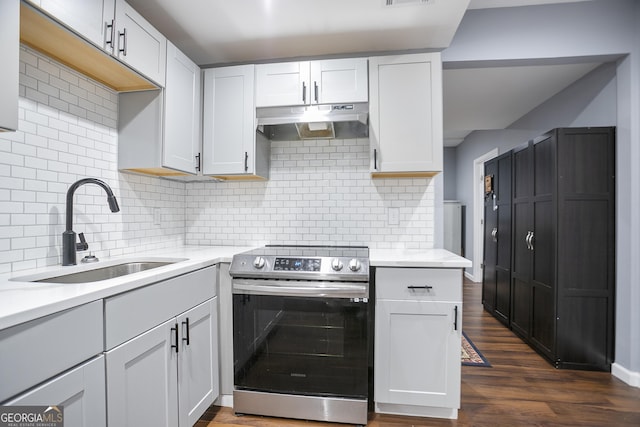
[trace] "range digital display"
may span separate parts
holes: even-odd
[[[274,266],[272,270],[289,271],[320,271],[321,265],[321,259],[311,258],[284,258],[276,257]]]

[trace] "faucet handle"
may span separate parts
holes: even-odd
[[[82,232],[78,234],[79,240],[80,238],[80,243],[76,243],[76,250],[81,251],[88,250],[88,244],[84,236],[84,232],[83,234]]]

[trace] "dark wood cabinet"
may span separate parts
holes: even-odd
[[[508,152],[485,163],[485,179],[489,180],[485,187],[484,217],[485,223],[484,234],[483,287],[482,301],[485,309],[506,325],[510,325],[511,297],[511,169],[512,153]]]
[[[572,128],[556,129],[529,142],[526,146],[513,150],[513,171],[512,214],[511,328],[534,348],[558,367],[567,368],[609,370],[613,359],[615,261],[615,139],[614,128]]]

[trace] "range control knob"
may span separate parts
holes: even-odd
[[[351,259],[348,266],[351,271],[356,272],[360,270],[361,268],[361,262],[357,259]]]
[[[338,271],[342,270],[343,266],[343,263],[338,258],[334,258],[331,263],[331,266],[334,271]]]
[[[265,260],[263,257],[259,256],[258,256],[254,259],[253,264],[253,266],[258,269],[262,269],[263,268],[265,264]]]

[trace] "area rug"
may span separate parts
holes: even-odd
[[[461,352],[461,357],[462,365],[467,366],[490,367],[492,366],[486,359],[483,355],[463,331],[462,333]]]

